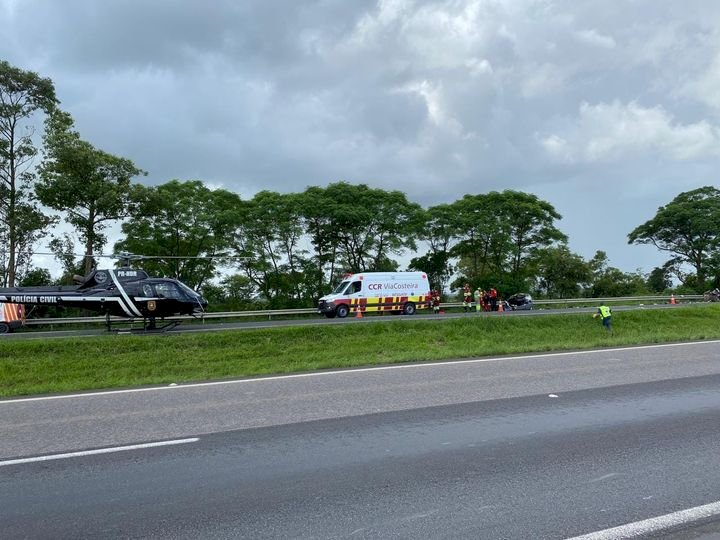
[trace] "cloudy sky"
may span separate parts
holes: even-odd
[[[426,206],[456,200],[464,195],[511,188],[531,192],[552,203],[564,218],[557,224],[570,238],[570,248],[589,259],[598,248],[607,251],[612,266],[649,271],[667,258],[651,246],[627,246],[627,234],[681,192],[705,185],[719,185],[720,144],[720,3],[703,0],[591,0],[0,0],[0,58],[53,79],[62,106],[73,115],[81,135],[99,148],[129,158],[150,174],[143,182],[160,184],[170,179],[197,179],[238,192],[246,199],[262,189],[291,192],[340,180],[405,191],[410,199]]]

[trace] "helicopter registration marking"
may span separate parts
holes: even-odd
[[[57,303],[59,299],[55,296],[45,296],[23,295],[19,295],[17,296],[11,296],[11,302],[14,303]]]

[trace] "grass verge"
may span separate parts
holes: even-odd
[[[174,383],[391,363],[616,346],[720,338],[720,304],[678,309],[616,312],[614,318],[615,333],[611,336],[588,314],[546,315],[534,317],[472,317],[442,321],[419,321],[399,320],[366,324],[327,325],[251,330],[232,330],[214,333],[162,335],[110,335],[101,337],[42,340],[0,340],[0,397]]]

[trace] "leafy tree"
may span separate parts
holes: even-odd
[[[152,275],[161,275],[178,279],[192,287],[198,288],[215,275],[223,257],[227,257],[243,219],[244,205],[239,196],[223,189],[211,190],[199,181],[182,182],[174,180],[155,187],[135,186],[132,195],[132,216],[121,226],[126,238],[114,244],[116,250],[161,258],[144,260],[143,266]]]
[[[630,296],[647,293],[644,277],[641,273],[627,273],[613,267],[608,267],[602,275],[594,281],[591,287],[591,297],[617,297]]]
[[[459,288],[466,282],[471,282],[486,289],[496,286],[505,270],[505,260],[510,249],[509,240],[509,231],[493,204],[489,195],[466,195],[451,205],[457,216],[457,243],[453,246],[451,254],[459,258],[458,268],[461,273],[453,283],[453,288]]]
[[[587,292],[590,297],[614,297],[629,296],[646,293],[647,291],[645,280],[640,272],[632,273],[626,273],[616,268],[609,266],[607,254],[603,251],[597,251],[593,258],[589,261],[589,265],[592,272],[592,280],[589,288]]]
[[[4,285],[13,287],[20,266],[29,264],[33,245],[53,220],[43,214],[33,199],[32,188],[35,176],[31,166],[37,150],[33,143],[32,121],[40,113],[50,113],[55,107],[57,102],[52,81],[33,72],[22,70],[0,60],[0,236],[7,249],[3,259],[2,280]]]
[[[456,213],[450,205],[444,204],[430,208],[422,214],[418,237],[429,245],[429,250],[425,255],[413,258],[410,262],[409,269],[424,271],[428,273],[430,283],[433,288],[443,291],[448,284],[454,269],[452,262],[451,249],[458,230],[458,221]]]
[[[706,267],[708,271],[707,275],[711,277],[708,278],[709,283],[705,286],[711,289],[720,287],[720,250],[716,250],[708,260]]]
[[[299,211],[302,217],[304,230],[315,250],[305,262],[306,282],[312,298],[316,299],[328,292],[329,285],[337,275],[338,261],[339,239],[333,219],[328,210],[335,203],[327,194],[326,189],[311,185],[298,198]]]
[[[442,294],[449,282],[449,279],[452,273],[452,267],[449,262],[449,256],[447,252],[440,252],[434,253],[431,251],[422,256],[412,258],[408,266],[408,270],[422,271],[427,273],[430,285],[434,289],[438,289]]]
[[[253,284],[263,293],[272,307],[279,306],[304,305],[309,298],[303,285],[305,278],[305,256],[307,252],[300,245],[304,231],[298,195],[292,194],[283,195],[275,192],[261,191],[247,204],[245,216],[240,232],[236,238],[236,253],[241,256],[239,265]]]
[[[344,182],[331,184],[324,189],[315,187],[309,188],[304,194],[302,210],[309,234],[316,251],[318,263],[324,266],[329,263],[332,268],[328,282],[344,271],[349,272],[395,270],[398,264],[391,257],[402,254],[407,249],[414,250],[422,211],[418,204],[409,202],[403,192],[369,188],[366,184],[354,185]],[[320,205],[312,209],[311,204]]]
[[[394,270],[398,266],[390,257],[402,254],[405,249],[415,249],[415,239],[417,232],[417,224],[421,210],[420,206],[407,200],[406,195],[399,191],[387,191],[380,189],[373,189],[364,184],[352,185],[345,182],[328,185],[326,192],[333,205],[329,210],[337,235],[339,255],[347,270],[353,272]]]
[[[498,200],[492,204],[502,210],[501,214],[510,232],[510,243],[512,247],[510,255],[510,272],[516,276],[522,275],[525,265],[536,250],[554,243],[567,241],[567,236],[557,229],[554,225],[554,221],[561,219],[561,216],[550,203],[541,200],[535,195],[511,190],[507,190],[499,194],[491,193],[492,198]]]
[[[642,244],[651,244],[661,250],[674,254],[672,261],[679,264],[687,263],[695,269],[695,275],[700,289],[705,286],[707,264],[718,249],[720,242],[720,191],[710,185],[690,191],[681,193],[665,206],[660,207],[653,218],[633,230],[628,236],[629,243]],[[677,277],[685,283],[687,277],[680,273]]]
[[[63,270],[63,274],[60,279],[60,283],[73,283],[75,275],[83,275],[85,258],[78,261],[75,255],[76,252],[74,239],[68,233],[64,233],[60,236],[54,237],[49,243],[49,247],[57,260],[62,264]]]
[[[459,269],[461,275],[455,283],[472,282],[486,288],[494,286],[503,294],[512,293],[525,288],[532,271],[533,260],[538,250],[566,240],[566,236],[554,226],[554,220],[562,218],[550,204],[539,199],[535,195],[509,190],[478,195],[467,195],[452,205],[458,216],[458,242],[453,248],[453,254],[460,258]]]
[[[89,143],[81,139],[78,133],[73,130],[73,121],[69,114],[57,110],[48,117],[45,139],[45,158],[40,169],[41,180],[37,183],[36,192],[40,201],[51,208],[66,213],[66,221],[74,227],[85,244],[85,273],[89,273],[93,265],[93,253],[102,250],[108,238],[101,232],[109,223],[127,217],[130,199],[132,177],[145,173],[136,167],[130,160],[112,155],[95,148]]]
[[[18,284],[24,287],[35,287],[50,286],[54,284],[49,271],[44,268],[32,268],[23,275]],[[59,317],[63,315],[64,307],[55,305],[36,305],[26,310],[26,317],[36,319],[46,317]]]
[[[595,276],[601,275],[608,266],[609,262],[609,259],[606,252],[602,250],[598,250],[590,260],[588,263],[591,270]]]
[[[653,292],[660,293],[672,287],[672,281],[670,277],[668,268],[664,266],[662,267],[656,267],[648,274],[646,282],[648,289]]]
[[[549,298],[574,298],[579,296],[582,286],[590,282],[592,277],[592,273],[589,265],[581,256],[571,252],[565,244],[559,246],[540,249],[537,254],[536,270],[537,274],[537,291]]]
[[[211,306],[220,311],[235,311],[249,309],[258,309],[264,306],[256,298],[256,289],[249,278],[241,274],[235,274],[224,277],[219,284],[207,284],[203,286],[203,294]]]
[[[42,268],[33,268],[25,274],[20,282],[20,286],[26,287],[27,286],[51,286],[53,283],[49,270]]]
[[[2,282],[8,285],[12,282],[16,283],[24,278],[25,274],[31,270],[34,246],[38,240],[42,238],[49,226],[56,222],[56,218],[45,215],[36,205],[32,196],[28,195],[24,201],[15,204],[12,222],[15,228],[9,227],[0,230],[0,245],[11,247],[12,229],[15,235],[15,250],[9,249],[0,256],[2,263]],[[18,196],[18,201],[23,198],[25,194]]]

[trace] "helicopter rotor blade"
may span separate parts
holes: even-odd
[[[133,261],[151,259],[220,259],[247,260],[251,259],[250,257],[227,255],[200,255],[196,256],[186,255],[140,255],[128,253],[128,254],[117,253],[113,254],[107,254],[99,253],[89,254],[71,253],[73,257],[83,258],[89,256],[94,258],[123,259],[128,259]],[[50,256],[55,256],[58,254],[51,252],[33,252],[33,255]]]

